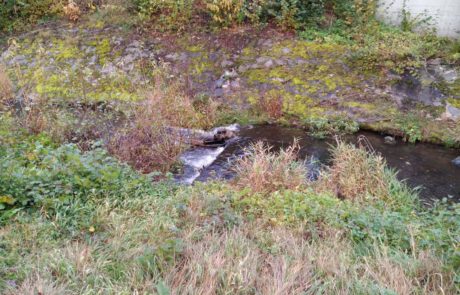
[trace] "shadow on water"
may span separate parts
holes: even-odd
[[[449,197],[456,202],[460,202],[460,168],[453,165],[452,160],[460,155],[460,151],[430,144],[409,144],[398,141],[392,145],[385,143],[383,136],[370,132],[361,131],[355,134],[344,136],[343,140],[353,143],[357,142],[359,136],[364,135],[375,150],[385,158],[389,166],[397,170],[399,179],[406,181],[409,186],[413,188],[420,187],[420,197],[427,201]],[[335,144],[335,139],[331,138],[322,140],[311,137],[303,130],[272,125],[260,125],[240,128],[238,139],[229,142],[225,148],[217,153],[215,149],[198,149],[190,150],[186,157],[199,161],[205,157],[208,164],[201,169],[190,172],[183,175],[186,184],[195,181],[205,181],[216,178],[231,179],[234,175],[231,164],[244,153],[244,148],[253,142],[261,140],[272,146],[275,150],[290,145],[294,138],[300,138],[300,157],[307,159],[313,159],[326,165],[330,160],[330,147]],[[209,154],[213,154],[213,162],[209,158]]]

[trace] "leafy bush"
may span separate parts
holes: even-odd
[[[28,23],[34,23],[43,18],[52,16],[58,13],[61,8],[61,1],[57,0],[26,0],[22,1],[12,0],[2,0],[0,7],[0,31],[9,31],[16,28],[21,27]]]
[[[228,26],[237,22],[241,22],[242,18],[242,11],[244,0],[206,0],[206,7],[215,22],[222,26]]]
[[[359,129],[359,124],[352,120],[345,118],[338,117],[336,118],[327,119],[323,118],[310,118],[306,119],[303,123],[313,137],[321,138],[325,138],[330,135],[345,134],[351,134],[357,132]]]
[[[195,0],[171,0],[167,1],[161,0],[133,0],[135,6],[142,17],[148,20],[153,20],[155,24],[160,26],[160,29],[167,30],[182,30],[188,25],[192,17]]]
[[[120,164],[114,159],[110,157],[105,150],[98,148],[88,152],[82,153],[76,146],[71,144],[55,147],[45,138],[33,138],[13,146],[5,145],[0,148],[0,210],[26,207],[31,205],[48,207],[52,209],[56,203],[61,203],[75,199],[89,200],[106,195],[110,195],[115,198],[123,197],[140,189],[149,187],[149,178],[139,175],[128,167]]]

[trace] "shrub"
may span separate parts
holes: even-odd
[[[147,99],[135,108],[133,116],[133,121],[128,128],[117,133],[109,144],[109,149],[116,157],[143,172],[150,172],[156,169],[167,173],[177,162],[178,156],[185,150],[185,139],[170,131],[170,127],[195,128],[211,128],[217,118],[217,105],[211,100],[194,100],[183,91],[178,81],[172,81],[166,78],[164,74],[168,70],[160,67],[155,75],[154,88],[147,95]]]
[[[310,118],[306,119],[303,123],[309,131],[312,136],[319,138],[325,138],[330,135],[351,134],[357,132],[359,129],[359,124],[352,120],[345,118],[338,117],[329,119],[321,118]]]
[[[241,22],[243,17],[242,11],[244,0],[206,0],[206,7],[210,14],[214,22],[222,26],[228,26],[238,22]]]
[[[181,30],[186,28],[192,17],[193,9],[195,0],[171,0],[167,1],[161,0],[134,0],[134,3],[141,16],[146,19],[151,20],[163,30]]]
[[[61,1],[57,0],[26,0],[22,1],[8,0],[4,0],[0,6],[0,31],[10,31],[14,29],[23,27],[30,23],[35,23],[43,18],[52,16],[58,14],[61,8]]]
[[[63,7],[63,11],[65,16],[70,20],[72,21],[76,21],[80,18],[81,14],[81,11],[79,7],[74,1],[70,0],[69,0],[68,4]]]
[[[259,106],[262,111],[267,114],[272,119],[278,119],[282,117],[283,113],[283,100],[282,96],[278,93],[276,92],[270,91],[266,93],[258,100],[258,102]]]
[[[249,188],[252,192],[265,194],[282,189],[296,189],[306,184],[306,178],[307,172],[304,163],[297,161],[299,147],[298,142],[296,139],[291,146],[276,153],[271,152],[271,147],[265,145],[261,142],[256,143],[246,150],[246,156],[238,160],[234,168],[237,174],[236,183],[238,187]]]
[[[390,195],[387,173],[384,160],[380,155],[369,153],[362,147],[357,148],[349,144],[338,141],[337,145],[332,151],[332,165],[328,168],[327,175],[323,175],[323,182],[329,190],[334,192],[341,198],[356,200],[360,201],[370,197],[375,197],[381,199],[389,199]]]
[[[168,132],[164,125],[148,124],[152,122],[139,122],[126,130],[118,132],[109,143],[109,151],[121,161],[127,163],[137,170],[147,174],[154,171],[168,172],[177,162],[179,156],[184,150],[186,146],[183,140]]]
[[[14,207],[26,207],[30,205],[41,206],[53,209],[55,204],[73,200],[75,198],[87,200],[108,194],[115,198],[120,197],[134,189],[142,187],[148,183],[148,178],[138,175],[128,167],[120,164],[113,158],[109,157],[106,151],[97,147],[91,151],[83,153],[74,145],[64,145],[56,148],[45,138],[32,137],[19,144],[12,146],[1,146],[0,151],[0,211]]]

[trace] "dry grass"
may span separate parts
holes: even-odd
[[[264,95],[259,101],[259,106],[263,112],[267,114],[271,119],[276,119],[274,120],[281,118],[283,114],[283,99],[278,93],[268,92],[264,94]]]
[[[166,68],[160,67],[163,72],[155,74],[154,87],[146,96],[148,98],[135,108],[131,125],[126,129],[119,132],[109,141],[109,151],[122,161],[127,162],[136,169],[145,173],[156,170],[167,172],[174,166],[186,146],[187,139],[167,131],[172,127],[195,128],[208,128],[214,125],[217,111],[217,104],[211,101],[205,103],[195,104],[192,98],[185,94],[178,82],[170,81],[163,74],[168,72]]]
[[[13,283],[6,294],[118,294],[156,294],[159,281],[173,294],[394,294],[456,294],[452,273],[446,270],[441,260],[429,252],[419,250],[414,242],[412,254],[385,247],[378,243],[370,247],[369,255],[364,256],[347,237],[347,232],[329,227],[321,237],[313,238],[302,225],[292,227],[270,226],[258,221],[242,221],[232,226],[226,225],[222,221],[230,212],[224,210],[216,195],[229,193],[212,190],[204,193],[203,188],[182,191],[180,195],[161,198],[155,195],[128,199],[114,207],[110,206],[110,197],[96,208],[95,230],[91,239],[61,240],[50,243],[49,226],[55,227],[43,219],[32,222],[25,222],[19,226],[10,225],[0,229],[0,236],[6,244],[22,253],[17,264],[26,277]],[[166,242],[179,240],[183,246],[179,253],[174,253]],[[186,211],[177,209],[186,199],[188,203]],[[4,271],[15,271],[13,265]],[[173,230],[178,225],[181,230]]]
[[[270,147],[261,142],[254,143],[250,148],[246,150],[247,156],[238,160],[234,168],[237,174],[237,178],[236,183],[239,187],[250,188],[253,192],[268,193],[283,189],[297,189],[305,184],[307,172],[305,166],[302,162],[298,162],[298,155],[299,145],[296,139],[293,144],[286,149],[282,149],[276,153],[272,152]]]
[[[55,282],[53,282],[47,279],[43,279],[38,273],[34,275],[29,277],[23,281],[21,285],[16,288],[6,292],[5,295],[35,295],[39,294],[48,295],[60,295],[69,294],[71,293],[66,291],[66,287]]]
[[[79,20],[81,16],[81,12],[80,8],[73,0],[69,0],[68,2],[63,8],[64,15],[70,20],[73,21],[77,21]]]
[[[358,147],[338,141],[336,146],[332,151],[332,155],[333,161],[331,166],[324,172],[320,182],[316,184],[319,189],[335,192],[341,198],[356,200],[361,200],[370,196],[384,199],[389,196],[389,185],[385,170],[386,163],[382,157],[374,153],[370,153],[362,147]]]
[[[255,292],[259,294],[299,294],[308,289],[314,280],[313,265],[311,261],[312,249],[308,242],[291,232],[280,229],[275,229],[266,236],[257,236],[257,232],[263,232],[263,228],[256,224],[247,224],[221,232],[210,232],[196,241],[196,231],[192,229],[185,238],[187,242],[181,259],[167,275],[166,280],[173,294],[219,294],[223,291],[229,294],[249,294]],[[278,247],[279,254],[270,254],[263,250],[260,246],[264,239],[268,239]]]
[[[138,121],[135,125],[127,130],[120,132],[113,137],[108,146],[108,150],[120,160],[127,163],[140,172],[147,173],[154,171],[168,172],[177,161],[179,156],[186,147],[183,140],[166,131],[165,126],[143,123]]]
[[[213,127],[217,118],[217,113],[218,103],[211,100],[205,101],[196,101],[191,97],[185,93],[180,82],[175,80],[173,81],[165,77],[164,73],[159,73],[155,75],[154,84],[154,88],[146,94],[147,99],[146,104],[150,116],[160,118],[170,126],[188,128],[207,129]],[[162,70],[167,73],[168,69],[161,65],[158,70]]]
[[[0,65],[0,103],[4,103],[7,100],[13,97],[13,91],[12,84],[3,66]]]

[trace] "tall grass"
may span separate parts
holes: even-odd
[[[12,88],[12,84],[6,72],[4,67],[0,65],[0,104],[6,102],[6,100],[12,98],[13,92]]]
[[[262,142],[258,142],[250,146],[246,151],[246,156],[237,161],[234,169],[237,174],[237,178],[236,182],[239,187],[251,189],[253,192],[268,193],[283,189],[297,189],[306,184],[306,178],[307,172],[304,163],[298,161],[298,155],[299,145],[296,139],[293,144],[286,149],[282,149],[278,152],[271,152],[272,148],[266,145]]]
[[[146,95],[146,99],[134,108],[132,119],[127,128],[119,131],[109,142],[109,151],[123,161],[128,163],[141,172],[150,172],[156,170],[167,172],[176,164],[179,155],[186,149],[186,139],[177,134],[170,133],[170,127],[197,128],[209,128],[214,125],[217,117],[217,104],[211,100],[197,104],[194,99],[185,93],[178,81],[172,81],[166,76],[167,70],[161,65],[154,76],[154,87]]]
[[[380,155],[368,152],[364,147],[356,147],[350,144],[347,144],[341,141],[337,141],[337,145],[332,150],[332,165],[324,171],[320,185],[324,185],[326,189],[334,192],[338,197],[353,200],[362,201],[370,197],[374,197],[382,199],[388,199],[390,195],[390,184],[385,161]]]

